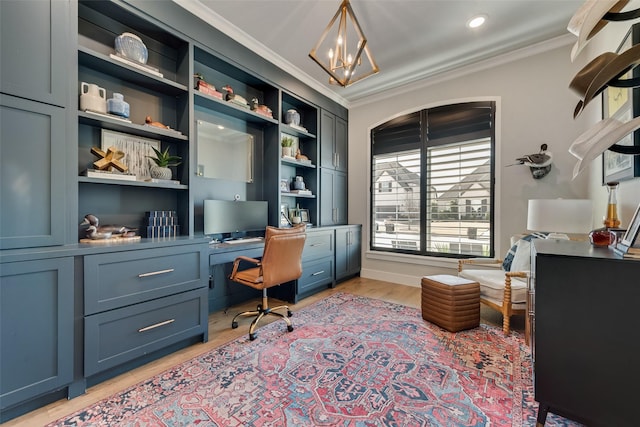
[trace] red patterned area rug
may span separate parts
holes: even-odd
[[[295,313],[293,319],[295,330],[289,334],[281,321],[262,326],[255,341],[249,341],[246,335],[56,422],[50,426],[338,426],[346,427],[406,426],[534,426],[537,408],[532,389],[531,358],[520,334],[504,337],[500,328],[484,325],[469,331],[450,333],[423,320],[419,310],[374,299],[338,293]],[[549,413],[546,426],[570,426],[579,425]]]

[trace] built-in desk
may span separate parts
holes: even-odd
[[[307,237],[302,257],[302,276],[297,280],[272,288],[269,295],[293,303],[329,287],[334,287],[337,281],[359,274],[360,258],[360,225],[321,227],[307,229]],[[256,258],[261,258],[265,242],[229,243],[214,243],[209,245],[209,260],[210,270],[209,311],[211,312],[227,308],[253,298],[260,298],[261,292],[249,287],[240,285],[229,280],[233,261],[240,255]],[[349,265],[349,269],[336,270],[337,265]],[[346,234],[349,238],[340,238]]]
[[[264,241],[258,242],[252,242],[232,244],[224,243],[214,243],[209,245],[209,264],[211,266],[233,262],[237,256],[242,255],[254,258],[258,258],[262,256],[264,245]]]
[[[259,258],[263,255],[264,241],[258,242],[252,242],[231,244],[223,243],[213,243],[209,245],[209,272],[210,276],[209,285],[209,312],[212,312],[227,308],[253,298],[257,298],[261,295],[260,291],[251,288],[247,286],[243,286],[228,279],[231,273],[232,263],[237,257],[242,255],[253,258]]]

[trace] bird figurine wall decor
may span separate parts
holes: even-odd
[[[542,144],[538,153],[525,155],[515,159],[517,163],[514,163],[506,166],[522,165],[529,166],[531,172],[534,179],[539,179],[547,175],[551,169],[551,167],[553,160],[553,156],[551,152],[547,150],[549,146],[546,144]]]

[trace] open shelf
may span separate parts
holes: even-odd
[[[254,112],[248,108],[237,106],[227,101],[224,101],[209,95],[195,91],[194,94],[194,103],[202,107],[249,122],[259,124],[278,124],[277,120],[270,118]]]
[[[108,56],[92,50],[83,46],[78,46],[78,59],[79,65],[98,70],[104,73],[154,91],[159,91],[167,94],[176,95],[187,92],[188,87],[168,79],[161,77],[155,75],[113,59]]]

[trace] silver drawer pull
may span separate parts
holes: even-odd
[[[138,330],[139,333],[145,332],[159,327],[167,325],[172,323],[176,320],[174,319],[170,319],[145,327],[144,327]]]
[[[174,271],[174,269],[165,269],[167,270],[163,270],[146,273],[140,274],[137,276],[140,278],[146,277],[163,274],[169,273]]]
[[[311,274],[312,276],[316,276],[324,273],[325,271],[323,270],[321,271],[319,271]]]
[[[313,247],[322,246],[326,243],[313,243],[315,244],[311,244],[310,247]]]

